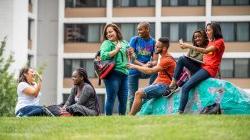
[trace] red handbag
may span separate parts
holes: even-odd
[[[94,68],[95,72],[99,79],[99,86],[100,84],[100,80],[106,78],[109,73],[114,69],[115,65],[115,61],[114,59],[102,61],[100,58],[100,51],[98,51],[95,57],[94,64]]]

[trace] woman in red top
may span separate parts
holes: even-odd
[[[208,23],[206,27],[206,33],[208,37],[209,41],[208,47],[204,48],[196,47],[192,45],[186,43],[182,43],[178,45],[183,49],[192,49],[199,52],[203,53],[203,62],[205,63],[200,66],[195,65],[192,60],[191,60],[184,56],[179,58],[177,64],[174,74],[174,76],[170,85],[170,89],[176,86],[176,79],[179,79],[179,77],[182,71],[183,67],[185,67],[190,70],[190,71],[192,75],[190,79],[184,84],[182,88],[182,92],[179,109],[179,113],[183,113],[185,109],[185,107],[188,101],[189,91],[198,84],[202,81],[210,77],[215,77],[219,69],[220,64],[221,62],[225,47],[220,25],[216,23]]]

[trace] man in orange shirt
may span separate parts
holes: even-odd
[[[151,68],[132,64],[128,64],[128,68],[133,69],[135,69],[142,72],[146,74],[150,74],[158,72],[158,75],[156,79],[153,84],[146,87],[142,89],[137,90],[135,94],[135,98],[130,113],[129,111],[129,115],[134,115],[140,110],[142,102],[142,99],[146,99],[157,98],[163,96],[169,89],[169,85],[171,82],[171,78],[173,75],[176,64],[176,63],[173,57],[168,53],[169,43],[169,39],[166,37],[162,37],[155,43],[156,53],[161,55],[161,57],[158,64],[155,66]]]

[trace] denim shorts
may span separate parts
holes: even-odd
[[[148,99],[161,97],[166,91],[169,87],[165,84],[158,83],[154,83],[156,84],[153,84],[144,88],[143,91],[146,96],[144,98]]]

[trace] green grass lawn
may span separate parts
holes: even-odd
[[[125,116],[117,116],[107,117],[103,116],[99,117],[38,117],[25,118],[5,117],[0,118],[0,140],[4,140],[13,139],[17,140],[24,139],[44,140],[55,139],[61,140],[92,139],[135,139],[139,140],[144,139],[165,139],[173,140],[188,139],[193,140],[197,139],[204,140],[208,139],[213,140],[217,139],[220,140],[250,140],[250,116],[230,116],[220,115],[216,116],[210,115],[211,116],[203,115],[172,115],[168,116],[140,116],[135,117]]]

